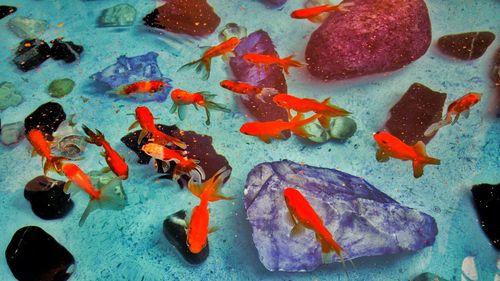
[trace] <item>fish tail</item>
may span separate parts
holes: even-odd
[[[207,81],[210,75],[211,67],[211,58],[201,58],[201,59],[188,63],[182,66],[177,70],[179,71],[183,71],[188,69],[195,68],[196,73],[202,73],[202,79]]]
[[[61,174],[61,170],[64,163],[64,161],[70,160],[69,158],[65,157],[57,156],[55,156],[48,159],[45,161],[43,171],[44,169],[44,175],[45,175],[50,171],[54,171],[60,174]]]
[[[204,182],[196,182],[191,179],[188,183],[188,190],[194,195],[203,200],[204,199],[210,202],[221,200],[231,200],[235,198],[231,197],[225,196],[220,193],[220,189],[226,180],[231,174],[231,170],[226,167],[223,167],[212,176],[211,178]]]
[[[332,118],[324,115],[320,115],[322,116],[318,118],[319,121],[321,126],[326,129],[330,127],[331,119]]]
[[[452,118],[448,113],[444,119],[432,124],[433,125],[429,126],[424,133],[424,137],[425,136],[429,137],[443,127],[448,125],[452,123]]]
[[[208,100],[204,100],[203,107],[205,108],[206,116],[207,116],[206,125],[210,125],[210,110],[215,110],[224,112],[228,113],[231,112],[225,105]]]
[[[289,68],[292,67],[301,67],[305,66],[304,64],[298,61],[293,59],[294,56],[292,55],[282,59],[282,65],[285,73],[288,74],[289,74]]]
[[[153,141],[153,142],[161,145],[165,145],[169,143],[172,143],[182,149],[186,149],[187,147],[186,143],[175,137],[166,134],[158,130],[156,130],[151,133]]]
[[[354,6],[355,4],[351,2],[347,2],[349,3],[342,3],[338,5],[332,7],[334,7],[331,11],[348,12],[350,7]]]
[[[429,164],[432,165],[438,165],[440,164],[440,160],[436,158],[429,157],[426,152],[425,144],[421,141],[420,141],[415,144],[414,148],[416,152],[419,157],[418,158],[413,160],[413,167],[414,177],[417,178],[423,175],[423,172],[424,166]]]
[[[94,144],[98,146],[102,146],[103,142],[104,141],[105,141],[104,135],[98,130],[95,131],[98,133],[95,133],[85,125],[83,123],[82,128],[87,135],[89,137],[85,138],[85,140],[86,142]]]
[[[291,126],[290,130],[295,134],[301,137],[306,138],[310,137],[312,135],[308,133],[307,133],[304,126],[312,122],[321,116],[320,114],[316,114],[308,118],[304,119],[303,118],[303,113],[299,113],[290,121],[291,125]]]

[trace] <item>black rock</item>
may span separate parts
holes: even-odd
[[[68,280],[73,272],[75,260],[71,253],[51,236],[42,229],[36,226],[26,226],[16,231],[5,252],[7,263],[14,276],[19,280],[24,281],[61,281]]]
[[[205,261],[209,254],[209,248],[208,241],[206,246],[200,253],[196,254],[191,253],[187,245],[187,236],[185,227],[181,224],[179,224],[179,220],[184,221],[186,217],[186,210],[181,210],[171,215],[167,216],[163,223],[163,230],[164,234],[167,239],[177,250],[181,254],[185,260],[191,264],[199,264]]]
[[[74,206],[74,204],[69,195],[64,192],[63,190],[65,182],[52,179],[45,176],[38,176],[26,184],[24,191],[24,196],[31,204],[32,211],[40,218],[48,220],[61,218],[67,215],[71,211]]]
[[[474,202],[478,215],[481,227],[488,237],[493,245],[498,250],[500,250],[500,221],[498,217],[500,213],[500,184],[493,185],[487,184],[481,184],[473,186],[472,191]]]
[[[15,58],[14,56],[13,62],[19,69],[25,72],[34,69],[40,65],[49,58],[51,53],[49,45],[45,41],[37,39],[27,39],[20,42],[18,47],[15,53]]]
[[[83,46],[77,45],[70,41],[63,41],[62,42],[63,38],[58,38],[50,42],[52,43],[52,47],[50,51],[51,57],[55,60],[63,60],[67,63],[71,63],[80,58],[80,55],[84,50]]]
[[[438,47],[441,52],[451,57],[463,60],[473,60],[478,58],[482,56],[490,45],[495,39],[495,34],[491,32],[470,32],[468,33],[448,35],[441,37],[438,41]]]
[[[1,19],[17,11],[17,8],[13,6],[10,6],[0,5],[0,19]]]
[[[49,102],[44,104],[39,107],[33,112],[25,118],[24,122],[26,135],[31,129],[36,128],[49,135],[52,135],[57,129],[62,122],[66,119],[66,115],[61,105],[55,102]]]

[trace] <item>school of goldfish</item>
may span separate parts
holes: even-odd
[[[221,194],[220,189],[229,178],[231,171],[225,167],[216,172],[211,178],[207,179],[199,160],[186,157],[188,146],[182,140],[160,131],[156,125],[154,116],[148,107],[140,106],[135,109],[135,120],[128,130],[140,127],[138,144],[147,141],[142,147],[142,151],[160,163],[162,171],[168,171],[173,164],[173,181],[184,175],[189,177],[188,190],[200,200],[199,204],[192,209],[191,216],[186,223],[187,245],[192,253],[200,253],[206,245],[209,234],[217,229],[209,225],[210,218],[209,203],[220,200],[231,200],[232,198]],[[91,212],[98,209],[121,210],[126,206],[126,196],[121,182],[129,179],[129,167],[125,160],[110,144],[99,130],[93,131],[83,124],[82,129],[87,134],[86,142],[103,148],[102,155],[108,165],[102,171],[115,173],[116,177],[104,186],[98,187],[84,171],[76,164],[68,163],[69,158],[52,155],[50,136],[37,129],[33,129],[27,133],[27,138],[33,147],[33,155],[37,154],[41,156],[44,175],[53,170],[68,179],[63,190],[68,193],[73,193],[80,189],[89,195],[89,202],[78,224],[83,225]],[[263,122],[246,122],[239,129],[242,134],[255,137],[266,143],[270,143],[274,139],[285,139],[285,133],[290,132],[302,138],[311,137],[306,129],[307,124],[318,121],[323,128],[329,128],[332,118],[350,115],[349,111],[331,103],[331,98],[327,98],[322,101],[310,98],[302,98],[270,88],[262,88],[248,83],[226,79],[220,82],[221,87],[241,96],[254,96],[263,103],[267,100],[286,110],[289,119]],[[322,219],[310,204],[306,197],[295,187],[287,187],[282,194],[289,212],[289,221],[293,226],[290,236],[299,239],[299,235],[306,229],[313,231],[324,255],[334,253],[340,256],[343,262],[344,249],[334,239],[333,235],[325,226]],[[424,143],[420,141],[413,145],[407,144],[386,131],[374,133],[373,138],[379,147],[376,153],[376,159],[381,162],[394,158],[412,162],[414,178],[422,176],[425,165],[440,165],[440,160],[427,155]],[[169,113],[177,113],[181,121],[187,117],[186,107],[203,108],[206,115],[206,126],[211,124],[210,111],[230,112],[229,108],[212,100],[218,95],[203,91],[192,93],[182,89],[175,89],[171,92],[172,106]],[[201,57],[182,66],[179,70],[195,69],[205,81],[210,77],[212,59],[222,56],[226,61],[240,42],[240,38],[232,37],[227,40],[206,50]],[[429,136],[444,126],[455,123],[461,114],[467,118],[472,107],[480,101],[482,94],[470,93],[449,104],[445,118],[428,128],[424,135]],[[259,67],[279,66],[286,75],[290,74],[290,69],[306,66],[291,56],[281,58],[277,56],[249,53],[244,55],[243,59]],[[292,12],[291,17],[295,19],[306,19],[313,22],[320,22],[323,14],[335,12],[346,13],[352,3],[337,5],[326,5],[302,9]],[[164,90],[165,83],[161,81],[139,81],[116,89],[114,93],[121,96],[149,94]]]

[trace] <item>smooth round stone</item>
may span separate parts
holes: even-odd
[[[2,143],[6,145],[10,145],[15,144],[21,141],[24,137],[24,123],[22,122],[15,122],[17,123],[12,123],[3,125],[1,128],[1,132],[0,139]]]
[[[24,190],[24,197],[30,202],[33,213],[42,219],[49,220],[61,218],[65,217],[73,208],[74,204],[69,195],[64,192],[63,189],[65,182],[49,178],[45,176],[38,176],[27,183]]]
[[[354,120],[348,117],[336,117],[338,118],[333,118],[331,123],[330,126],[330,136],[335,139],[340,139],[342,140],[350,138],[356,131],[357,130],[357,126]]]
[[[246,28],[235,23],[229,23],[225,25],[224,29],[220,32],[218,37],[220,42],[223,42],[233,37],[242,38],[247,36],[247,30]]]
[[[8,22],[8,26],[12,32],[13,32],[19,37],[25,39],[38,38],[44,34],[49,27],[49,23],[44,20],[34,19],[27,17],[21,16],[17,16],[12,18]]]
[[[22,96],[17,92],[16,87],[13,83],[9,82],[4,82],[0,83],[0,110],[3,110],[9,107],[19,105],[23,100]]]
[[[48,89],[50,96],[58,98],[61,98],[65,96],[70,93],[73,89],[75,85],[74,81],[68,78],[64,78],[62,79],[57,79],[51,82]]]
[[[129,26],[133,24],[135,20],[136,14],[136,9],[132,6],[128,4],[119,4],[114,6],[103,11],[99,21],[101,26],[106,27],[112,27]]]
[[[323,143],[329,140],[330,136],[327,130],[326,130],[319,124],[314,122],[309,124],[305,126],[305,131],[310,134],[312,135],[306,139],[318,143]]]

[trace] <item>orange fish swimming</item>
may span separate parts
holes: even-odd
[[[293,55],[284,58],[280,58],[276,56],[250,53],[246,53],[248,54],[243,55],[243,59],[251,63],[258,65],[263,65],[267,66],[276,64],[281,66],[286,74],[289,74],[289,67],[301,67],[306,66],[298,61],[293,59]]]
[[[193,208],[190,220],[187,224],[187,244],[190,251],[195,254],[201,252],[206,246],[208,238],[208,234],[213,232],[218,228],[209,228],[209,214],[208,203],[220,200],[230,200],[234,198],[230,197],[227,197],[220,194],[219,190],[231,173],[232,172],[225,167],[223,167],[208,180],[202,183],[196,183],[191,180],[188,183],[188,188],[192,194],[200,198],[200,204]]]
[[[186,152],[184,151],[173,150],[158,144],[154,143],[147,143],[141,148],[144,152],[153,158],[162,161],[162,168],[164,172],[168,171],[169,167],[169,162],[173,160],[176,164],[173,173],[173,180],[179,179],[181,175],[188,174],[192,178],[194,178],[197,182],[201,182],[201,180],[205,179],[205,174],[203,168],[197,164],[199,164],[198,160],[188,158],[184,156]]]
[[[84,131],[88,136],[86,139],[87,142],[94,144],[98,146],[102,146],[104,149],[103,155],[105,158],[110,170],[117,176],[125,181],[128,177],[128,165],[120,154],[114,150],[111,146],[107,141],[104,136],[98,129],[96,134],[86,126],[84,124],[82,127]]]
[[[316,100],[308,98],[298,98],[291,95],[285,94],[278,94],[273,97],[273,101],[279,106],[284,108],[288,110],[288,115],[291,116],[290,109],[300,113],[313,112],[322,116],[318,119],[324,128],[328,128],[332,117],[342,116],[346,116],[351,113],[344,109],[329,103],[330,98],[325,99],[324,101],[320,102]]]
[[[65,185],[64,190],[67,194],[71,192],[70,188],[75,185],[86,192],[90,196],[90,200],[78,224],[82,226],[90,213],[97,209],[122,210],[126,204],[126,196],[121,184],[121,180],[118,176],[110,181],[110,182],[98,189],[93,185],[90,177],[83,172],[80,167],[74,164],[64,164],[62,167],[62,171],[69,181]]]
[[[255,86],[252,85],[244,82],[238,82],[230,80],[224,80],[220,82],[220,86],[235,93],[243,95],[255,95],[260,101],[265,102],[263,96],[267,94],[277,93],[277,90],[270,88],[263,88]]]
[[[140,144],[145,137],[149,137],[153,142],[164,145],[171,143],[183,149],[184,149],[188,146],[186,144],[177,138],[168,135],[157,129],[154,122],[155,118],[153,116],[151,112],[147,107],[142,106],[135,109],[135,113],[136,121],[130,126],[128,130],[131,130],[138,126],[140,126],[142,130],[141,131],[138,138],[138,144]]]
[[[31,129],[26,136],[29,141],[33,147],[32,157],[37,154],[42,157],[42,163],[44,174],[46,175],[48,171],[55,171],[59,173],[61,172],[61,168],[64,161],[70,159],[65,157],[53,156],[51,152],[51,146],[50,142],[46,140],[43,132],[37,129]]]
[[[312,22],[322,22],[324,18],[320,15],[324,13],[339,12],[345,12],[350,11],[346,8],[355,4],[353,3],[344,3],[339,5],[324,5],[313,7],[301,9],[292,12],[290,16],[295,19],[307,19]]]
[[[185,110],[184,106],[193,104],[197,110],[199,105],[204,108],[207,116],[206,124],[210,126],[210,114],[209,110],[215,110],[222,111],[227,113],[231,111],[228,108],[221,104],[211,101],[212,98],[216,96],[208,92],[204,92],[190,93],[184,90],[178,89],[172,90],[171,96],[173,103],[169,113],[174,113],[177,111],[180,119],[183,120],[185,117]]]
[[[409,146],[396,137],[387,132],[377,132],[373,136],[379,147],[375,158],[380,162],[385,162],[391,157],[406,161],[408,160],[412,161],[414,177],[417,178],[423,175],[424,166],[428,164],[435,165],[441,164],[439,159],[429,157],[426,152],[425,144],[421,141],[419,141],[413,146]]]
[[[293,227],[290,233],[290,237],[293,238],[301,234],[304,230],[306,228],[314,231],[317,239],[321,246],[324,261],[327,262],[326,257],[327,253],[335,252],[341,259],[344,263],[343,256],[344,250],[334,239],[330,231],[325,226],[323,221],[300,191],[290,187],[286,187],[283,193],[290,215],[289,219],[293,225]]]
[[[447,113],[444,119],[438,122],[431,125],[424,133],[425,136],[430,136],[438,130],[443,127],[447,125],[456,123],[458,119],[463,112],[465,118],[469,118],[470,108],[476,104],[481,100],[482,94],[473,92],[471,92],[456,100],[449,105],[447,109]],[[452,122],[453,116],[455,117]]]
[[[115,91],[116,94],[121,95],[127,96],[133,94],[155,93],[163,90],[165,86],[165,82],[160,80],[153,80],[151,81],[139,81],[131,84],[125,85],[119,87]]]
[[[281,120],[272,121],[264,122],[249,122],[242,125],[240,132],[244,134],[257,137],[266,143],[270,143],[271,139],[284,139],[283,131],[290,130],[295,134],[305,138],[309,137],[309,134],[305,131],[304,126],[312,122],[320,116],[317,114],[306,119],[302,119],[304,114],[300,113],[289,121],[289,122]]]
[[[232,53],[234,49],[238,46],[240,42],[239,38],[235,37],[232,37],[227,40],[223,42],[218,45],[211,47],[205,51],[200,59],[193,61],[182,66],[178,71],[184,70],[189,68],[196,67],[196,72],[198,73],[203,72],[202,80],[206,80],[210,77],[211,63],[212,58],[223,55],[227,56],[227,54]]]

